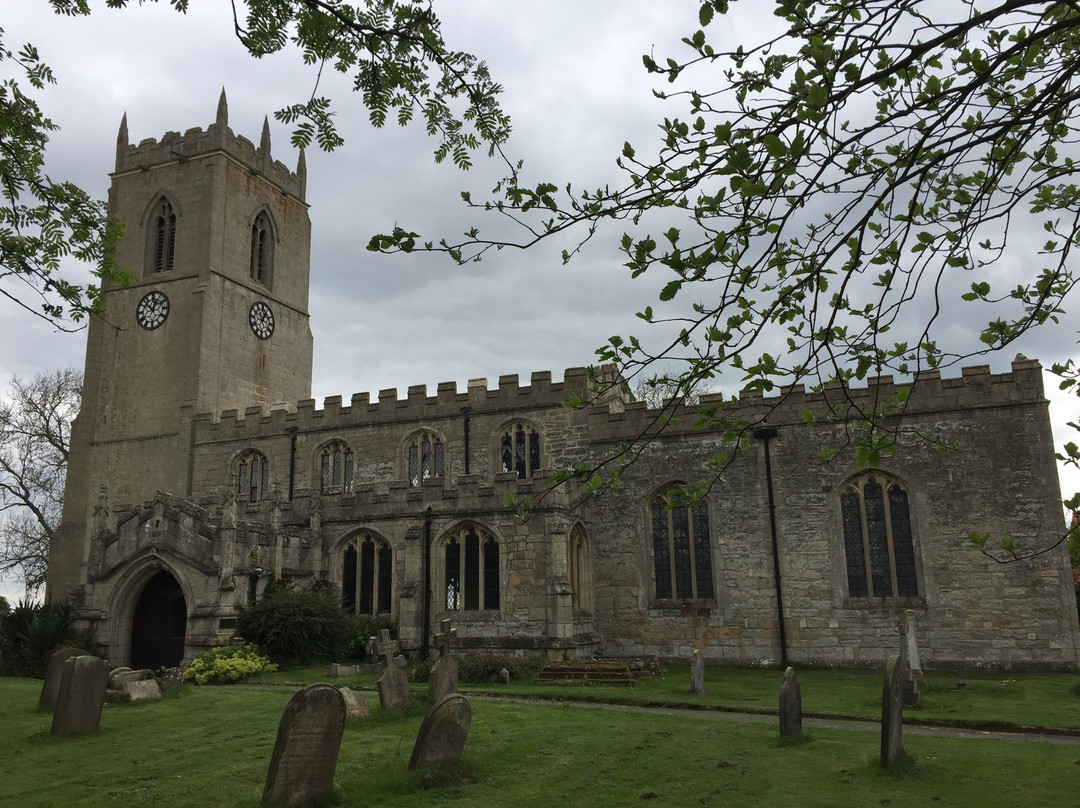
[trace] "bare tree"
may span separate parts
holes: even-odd
[[[82,374],[76,369],[68,368],[39,374],[27,382],[13,376],[8,392],[0,406],[0,575],[15,574],[29,594],[38,591],[44,582],[50,540],[60,522],[70,442],[70,425],[80,405]]]

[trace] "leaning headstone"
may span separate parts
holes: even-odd
[[[456,692],[458,684],[458,662],[451,652],[451,641],[456,636],[457,630],[451,627],[450,619],[443,619],[441,623],[441,631],[435,635],[439,650],[439,656],[432,668],[429,678],[429,692],[433,702],[437,702],[450,693]]]
[[[691,667],[691,684],[688,693],[692,695],[704,695],[708,692],[705,687],[704,680],[704,661],[698,649],[694,649]]]
[[[263,793],[263,802],[272,805],[307,806],[324,799],[331,791],[346,719],[346,705],[341,693],[333,684],[317,683],[304,688],[294,695],[281,719]]]
[[[423,769],[432,766],[454,763],[459,760],[468,736],[471,720],[471,706],[465,697],[457,693],[451,693],[436,703],[426,716],[421,726],[408,767],[410,770]]]
[[[889,659],[885,671],[883,683],[881,714],[881,737],[880,762],[882,767],[889,767],[903,755],[902,738],[903,680],[901,658],[897,655],[891,655]]]
[[[63,648],[53,653],[49,659],[44,682],[39,698],[39,708],[47,710],[54,709],[60,687],[64,665],[68,658],[87,655],[87,651],[77,648]]]
[[[340,690],[346,704],[347,718],[352,719],[361,719],[370,717],[370,709],[365,699],[357,690],[347,687],[341,687]]]
[[[109,669],[103,660],[88,654],[68,658],[64,663],[61,681],[54,709],[51,734],[61,736],[93,733],[98,729],[108,681]]]
[[[129,683],[142,681],[152,677],[152,672],[148,670],[133,670],[129,668],[116,668],[110,674],[108,688],[111,690],[122,690],[124,685]]]
[[[180,667],[169,667],[161,670],[157,678],[160,688],[165,692],[177,689],[183,685],[183,669]]]
[[[393,657],[393,663],[397,666],[402,669],[406,668],[407,664],[406,658],[402,654],[398,654]]]
[[[395,664],[393,657],[397,649],[397,642],[390,639],[388,630],[383,629],[380,633],[380,639],[378,643],[378,653],[384,658],[385,668],[377,683],[380,702],[380,706],[384,709],[408,707],[411,702],[408,679],[403,669]]]
[[[802,709],[801,690],[793,667],[788,667],[784,674],[779,695],[779,728],[781,737],[793,741],[800,741],[802,737]]]
[[[916,611],[912,610],[905,610],[900,619],[901,647],[901,657],[903,665],[903,672],[904,706],[921,706],[922,694],[919,689],[924,677],[916,641],[915,624]]]

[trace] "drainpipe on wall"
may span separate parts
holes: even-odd
[[[288,481],[288,501],[292,502],[294,493],[294,480],[296,453],[296,444],[298,427],[292,426],[286,428],[285,432],[290,435],[290,455]]]
[[[787,668],[788,658],[782,592],[774,493],[769,440],[778,436],[777,430],[772,427],[755,429],[752,434],[754,438],[763,441],[765,461],[772,548],[774,567],[774,581],[775,585],[779,632],[781,667]]]
[[[425,659],[430,648],[429,641],[429,629],[431,621],[431,560],[432,522],[433,514],[432,507],[428,506],[422,513],[424,518],[424,595],[422,652]]]

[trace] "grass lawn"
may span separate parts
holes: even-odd
[[[580,806],[807,806],[1031,806],[1076,806],[1080,792],[1080,747],[1041,743],[907,736],[904,745],[915,761],[908,772],[884,773],[877,767],[878,733],[812,729],[809,741],[795,747],[779,744],[775,723],[747,724],[709,713],[689,717],[580,709],[576,707],[473,700],[473,725],[461,767],[434,779],[405,772],[424,707],[408,715],[379,711],[375,694],[367,694],[373,718],[347,726],[335,781],[340,806]],[[0,678],[0,806],[24,808],[64,806],[258,806],[278,723],[293,690],[286,687],[189,687],[160,703],[105,707],[99,734],[61,739],[49,735],[50,714],[36,712],[40,681]],[[1013,700],[1042,712],[1046,682],[1061,681],[1060,707],[1076,716],[1075,677],[1057,675],[1001,686],[1000,695],[988,677],[983,688],[971,677],[957,709],[969,715],[982,703],[999,709],[994,715],[1017,714],[1020,723],[1038,723],[1005,706]],[[829,685],[829,671],[815,687],[813,671],[803,677],[804,704],[811,710],[814,689],[842,704],[864,702],[871,697],[859,674],[849,683],[846,671]],[[772,702],[749,695],[751,678],[736,686],[744,671],[708,671],[709,699]],[[688,672],[680,670],[635,692],[687,701]],[[776,671],[756,673],[779,687]],[[306,672],[285,672],[273,678],[303,677]],[[576,688],[597,697],[601,688]]]
[[[1015,726],[1044,726],[1080,729],[1080,674],[1046,673],[929,673],[922,706],[904,711],[907,720],[925,719],[979,724],[989,728]],[[691,697],[687,692],[690,682],[689,666],[667,666],[665,676],[641,681],[633,688],[592,685],[546,685],[516,681],[507,686],[461,683],[462,692],[562,700],[598,701],[659,706],[679,706],[744,710],[777,710],[781,675],[780,671],[744,668],[706,668],[705,683],[709,694]],[[882,672],[871,670],[808,669],[797,672],[806,713],[826,713],[879,719]],[[308,683],[326,680],[327,665],[260,675],[258,681]],[[353,686],[375,687],[377,675],[361,674],[340,681]],[[956,689],[962,681],[964,690]]]

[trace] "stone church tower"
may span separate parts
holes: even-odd
[[[264,126],[259,147],[229,129],[227,103],[223,90],[214,124],[129,145],[126,115],[121,123],[109,197],[110,214],[126,223],[125,235],[117,248],[117,261],[133,275],[129,286],[105,285],[106,318],[93,318],[89,325],[82,409],[72,428],[72,446],[62,526],[50,550],[47,585],[50,598],[74,594],[78,603],[108,609],[87,576],[87,565],[111,509],[139,504],[163,491],[187,500],[194,499],[192,472],[194,414],[299,401],[310,395],[312,344],[308,311],[310,225],[305,198],[306,175],[303,152],[295,173],[272,159],[268,122]]]

